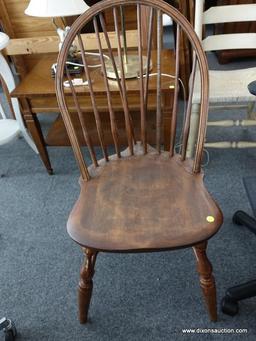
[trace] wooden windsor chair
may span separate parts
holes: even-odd
[[[105,0],[93,6],[75,21],[64,43],[58,58],[58,65],[56,77],[56,89],[59,106],[81,173],[80,181],[81,193],[70,215],[67,225],[68,233],[84,250],[85,260],[81,270],[78,293],[80,323],[86,323],[92,293],[94,268],[98,252],[145,252],[169,250],[188,247],[192,247],[195,253],[201,285],[211,319],[217,320],[215,284],[211,265],[206,254],[207,240],[217,232],[222,223],[222,213],[204,186],[201,165],[207,119],[208,105],[208,75],[207,62],[200,42],[189,23],[177,10],[160,0]],[[202,84],[201,99],[200,124],[194,160],[185,158],[188,139],[193,90],[188,97],[180,153],[175,153],[175,144],[178,106],[179,82],[179,53],[180,37],[183,30],[193,48],[195,57],[193,66],[191,90],[197,63],[200,71]],[[125,79],[125,64],[120,33],[120,5],[124,13],[127,5],[137,7],[138,43],[139,69],[140,103],[141,131],[139,137],[134,134],[133,122],[129,110],[129,79]],[[176,42],[176,73],[174,77],[175,89],[173,97],[173,109],[169,151],[163,151],[161,146],[162,118],[161,87],[165,79],[161,72],[162,60],[162,16],[165,12],[177,23]],[[104,140],[104,128],[94,92],[93,76],[100,71],[104,79],[106,100],[108,104],[115,155],[109,155],[109,149]],[[66,65],[69,48],[75,39],[78,43],[88,85],[75,87]],[[89,57],[86,53],[86,47],[80,34],[82,28],[92,20],[94,25],[101,68],[97,70],[89,68]],[[81,104],[85,97],[89,97],[91,102],[103,157],[100,161],[93,146],[86,122],[84,109]],[[111,91],[114,87],[119,92],[126,129],[128,149],[124,149],[119,142],[119,130],[116,121],[115,103],[112,103]],[[148,146],[147,141],[147,106],[149,97],[156,99],[156,138],[155,146]],[[78,115],[92,163],[87,167],[73,120],[74,115]],[[115,26],[116,48],[111,46],[104,18],[104,11],[112,9]],[[151,39],[153,30],[157,32],[157,77],[151,77]],[[148,45],[142,49],[142,8],[148,10]],[[111,61],[116,77],[114,81],[107,78],[105,54]],[[152,80],[157,84],[154,94],[151,87]],[[143,70],[143,56],[146,56],[146,71]],[[63,83],[67,79],[70,88],[64,88]]]

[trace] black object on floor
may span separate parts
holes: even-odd
[[[248,198],[253,211],[254,217],[256,217],[256,175],[254,178],[254,176],[252,177],[247,177],[243,179],[244,187],[245,187]]]
[[[238,302],[243,299],[250,298],[256,296],[256,280],[252,280],[252,281],[244,283],[240,285],[232,287],[227,289],[225,297],[222,300],[221,305],[223,313],[233,316],[237,314],[239,310]],[[256,220],[243,211],[238,211],[233,215],[233,220],[234,224],[246,226],[252,233],[256,234]],[[243,180],[244,184],[247,194],[249,200],[255,217],[256,217],[256,177],[248,177]],[[250,93],[256,96],[256,81],[252,81],[248,86],[248,89]]]
[[[251,82],[248,86],[248,90],[250,91],[250,93],[256,96],[256,81]]]
[[[14,341],[17,334],[17,332],[14,324],[11,320],[4,317],[5,318],[0,319],[0,331],[3,330],[5,339],[3,340],[8,341]]]
[[[223,313],[233,316],[237,314],[239,310],[238,301],[256,296],[256,280],[253,280],[227,289],[225,297],[222,300],[221,305]],[[234,224],[246,226],[252,233],[256,234],[256,220],[243,211],[238,211],[233,215],[233,220]],[[252,207],[255,216],[256,208],[256,177],[244,178],[244,183],[250,203]]]

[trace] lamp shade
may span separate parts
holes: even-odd
[[[5,48],[8,44],[9,43],[9,39],[8,35],[4,34],[6,33],[0,32],[0,51]]]
[[[63,17],[67,16],[80,15],[90,8],[83,0],[31,0],[28,6],[25,11],[26,15],[38,17]]]

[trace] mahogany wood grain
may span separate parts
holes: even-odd
[[[217,314],[216,293],[215,280],[212,274],[212,266],[206,255],[207,241],[199,244],[193,247],[195,253],[197,264],[197,268],[200,278],[200,283],[205,300],[209,313],[209,315],[212,321],[217,321]]]
[[[204,185],[201,164],[207,121],[209,86],[207,60],[199,40],[190,24],[177,10],[160,0],[105,0],[98,3],[77,19],[65,40],[58,58],[58,66],[56,78],[56,88],[58,104],[81,172],[80,185],[80,195],[68,219],[67,228],[70,237],[86,250],[86,263],[82,268],[79,286],[79,300],[80,322],[86,324],[92,289],[92,279],[97,252],[143,252],[169,250],[193,246],[196,255],[200,281],[211,319],[216,321],[216,297],[215,286],[211,265],[206,255],[206,243],[220,228],[223,218],[220,208],[208,192]],[[97,95],[104,95],[109,120],[114,117],[115,129],[108,129],[113,138],[122,135],[116,120],[119,110],[124,116],[126,143],[119,155],[108,155],[89,166],[81,158],[82,144],[77,133],[77,124],[82,125],[89,122],[85,104],[85,96],[89,97],[95,120],[95,133],[101,142],[105,126],[98,127],[98,110]],[[181,37],[185,37],[191,44],[194,55],[192,79],[182,134],[183,138],[181,152],[175,153],[176,125],[178,112],[179,74]],[[138,41],[138,78],[131,81],[125,78],[126,59],[124,55],[120,13],[124,13],[127,5],[135,7],[137,11]],[[86,77],[90,87],[71,87],[71,91],[64,88],[66,62],[70,46],[78,35]],[[199,128],[194,159],[186,158],[186,151],[193,92],[193,82],[196,66],[200,72],[201,82],[201,100]],[[164,75],[164,55],[162,36],[162,16],[165,12],[177,23],[176,55],[176,73]],[[81,42],[80,31],[93,20],[102,65],[101,70],[101,83],[96,83],[97,75],[90,71],[87,65],[86,46]],[[108,55],[118,79],[115,83],[115,93],[119,101],[119,108],[113,106],[114,98],[110,97],[113,81],[107,79],[98,25],[99,19],[102,25]],[[175,102],[173,113],[172,129],[167,132],[171,147],[171,151],[164,151],[161,144],[163,133],[163,122],[167,120],[165,109],[166,101]],[[147,7],[149,32],[148,37],[152,37],[152,31],[156,28],[157,50],[153,52],[151,42],[147,39],[149,46],[145,48],[142,36],[142,17],[141,6]],[[106,10],[113,16],[118,50],[113,53],[104,19]],[[156,103],[155,112],[155,148],[149,145],[148,135],[149,109],[152,97]],[[138,99],[137,118],[140,122],[136,129],[129,101],[133,82],[136,82]],[[175,94],[169,98],[165,97],[165,76],[175,87]],[[80,113],[82,106],[87,115],[81,120]],[[146,74],[144,79],[143,55],[146,59]],[[151,71],[149,61],[151,57],[155,63]],[[74,125],[75,112],[78,112],[78,122]],[[72,97],[76,107],[69,105]],[[117,75],[117,63],[120,70]],[[167,124],[171,128],[171,119]],[[154,12],[156,19],[154,23]]]
[[[69,218],[68,225],[68,231],[71,237],[80,244],[97,250],[108,251],[142,251],[158,249],[169,249],[187,246],[209,238],[217,232],[221,223],[222,217],[217,206],[203,186],[203,178],[201,174],[195,175],[188,170],[189,164],[184,165],[178,156],[170,158],[168,152],[160,153],[152,152],[142,156],[136,156],[109,162],[95,171],[98,175],[89,181],[80,180],[81,190],[80,196]],[[208,224],[207,219],[208,215],[214,217],[214,222]]]
[[[80,278],[78,290],[79,313],[79,319],[82,323],[86,323],[87,321],[88,312],[92,294],[93,286],[93,280],[94,270],[97,254],[98,253],[90,249],[83,248],[83,249],[85,260],[80,272]]]

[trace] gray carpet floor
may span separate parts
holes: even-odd
[[[139,254],[100,254],[97,261],[94,282],[94,291],[90,311],[90,322],[83,327],[78,323],[76,292],[82,256],[80,248],[68,237],[65,226],[68,215],[79,193],[78,171],[70,148],[48,148],[55,173],[52,177],[47,174],[39,158],[28,146],[22,138],[0,148],[0,241],[0,316],[7,316],[15,320],[19,334],[18,340],[76,341],[81,340],[108,341],[144,340],[148,341],[237,339],[256,340],[256,298],[240,303],[240,313],[235,317],[226,316],[219,309],[219,319],[216,324],[209,321],[202,298],[192,250],[188,249],[170,252]],[[255,176],[256,168],[256,149],[244,150],[210,150],[210,161],[205,170],[205,181],[209,190],[219,203],[223,211],[225,219],[221,230],[209,243],[209,257],[214,267],[219,303],[228,287],[256,277],[256,237],[244,228],[232,225],[232,215],[238,208],[252,213],[242,182],[243,176]],[[227,130],[215,129],[208,130],[209,140],[232,139],[255,139],[255,129],[232,128]],[[247,328],[247,334],[185,334],[181,331],[186,328],[211,328],[242,329]],[[44,116],[40,117],[43,126],[46,130],[50,122]],[[244,113],[233,111],[232,116],[239,117]],[[211,113],[212,117],[221,113]]]

